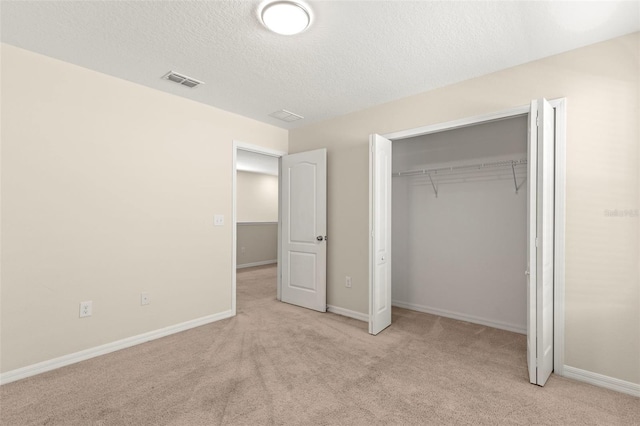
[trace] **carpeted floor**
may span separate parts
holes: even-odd
[[[391,424],[476,425],[484,424],[547,425],[640,425],[640,399],[554,376],[543,389],[527,383],[525,336],[402,309],[394,309],[393,325],[378,336],[368,336],[366,323],[328,313],[322,314],[275,301],[275,267],[259,267],[238,271],[238,316],[0,387],[1,425],[247,425],[270,424],[312,425],[387,425]]]

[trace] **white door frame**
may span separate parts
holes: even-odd
[[[237,151],[242,150],[262,154],[280,159],[286,152],[271,149],[234,140],[233,139],[232,160],[232,278],[232,294],[231,305],[232,315],[236,316],[236,309],[237,291],[236,287],[237,249]],[[278,230],[277,275],[277,299],[280,300],[281,282],[280,276],[281,258],[280,235],[281,217],[280,208],[278,208]],[[278,196],[278,206],[280,206],[280,171],[279,169],[278,183],[279,187]]]
[[[564,375],[564,326],[565,302],[564,298],[565,290],[565,248],[566,186],[566,109],[567,101],[565,97],[548,101],[554,107],[556,120],[555,127],[555,210],[554,227],[555,231],[554,240],[554,263],[555,267],[554,278],[554,373],[558,375]],[[505,110],[452,121],[395,132],[381,135],[393,142],[403,139],[494,121],[528,114],[530,110],[530,104]],[[371,293],[373,285],[371,276],[369,282],[369,290]],[[374,256],[371,252],[372,248],[370,243],[370,259]]]

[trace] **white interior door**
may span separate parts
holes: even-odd
[[[554,181],[555,169],[555,115],[553,107],[544,99],[531,102],[529,133],[529,156],[528,243],[528,306],[527,325],[528,359],[530,382],[543,386],[553,370],[553,338],[554,250],[554,213],[555,185]]]
[[[322,312],[326,312],[326,242],[327,238],[326,225],[326,149],[312,151],[283,156],[281,163],[281,244],[282,256],[281,301]]]
[[[391,141],[375,134],[370,136],[370,248],[369,329],[370,334],[377,334],[391,324],[391,205],[392,177],[391,166]]]

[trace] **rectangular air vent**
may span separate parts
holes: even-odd
[[[183,85],[187,87],[192,88],[196,87],[201,84],[204,84],[204,82],[195,79],[175,72],[174,71],[170,71],[161,78]]]
[[[283,109],[284,110],[277,111],[270,114],[268,115],[270,116],[281,120],[287,122],[291,122],[299,120],[304,118],[303,116],[299,115]]]

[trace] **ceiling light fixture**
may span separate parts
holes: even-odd
[[[268,3],[261,9],[260,17],[264,25],[273,32],[283,35],[292,35],[297,34],[305,30],[311,24],[311,15],[309,10],[304,4],[292,1],[287,0],[283,1],[276,1]]]

